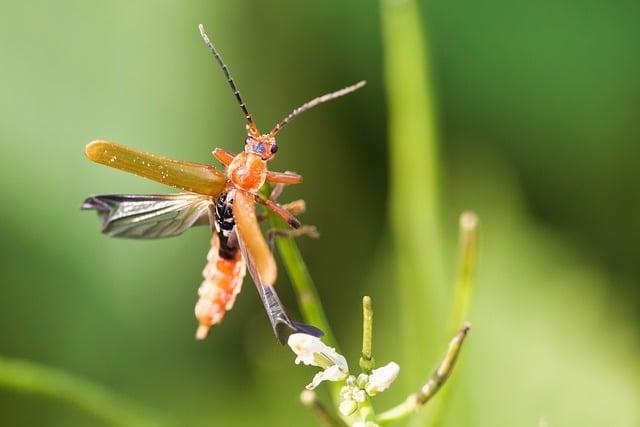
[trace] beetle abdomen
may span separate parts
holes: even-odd
[[[218,235],[213,235],[211,248],[207,256],[207,264],[203,272],[204,279],[198,291],[199,299],[195,307],[195,315],[199,322],[196,334],[196,339],[204,339],[208,334],[210,328],[223,320],[225,313],[233,307],[237,296],[241,289],[242,283],[246,270],[245,262],[239,250],[235,250],[231,257],[227,257],[229,253],[221,250]]]

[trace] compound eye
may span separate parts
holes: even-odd
[[[271,147],[271,150],[270,150],[272,154],[275,154],[278,150],[278,146],[275,144],[274,143]]]
[[[264,144],[260,143],[258,143],[253,146],[253,151],[256,153],[260,154],[264,154],[265,150]]]

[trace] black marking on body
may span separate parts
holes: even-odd
[[[231,194],[227,193],[222,193],[216,198],[215,205],[215,227],[220,241],[219,256],[226,259],[234,259],[239,251],[238,247],[229,240],[235,227],[235,221],[233,215],[233,199]]]

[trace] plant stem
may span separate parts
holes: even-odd
[[[307,407],[313,410],[313,411],[320,423],[328,427],[346,427],[346,424],[332,415],[321,402],[318,401],[316,393],[311,390],[305,390],[301,393],[300,398],[301,402]]]
[[[477,229],[479,220],[474,212],[468,211],[461,214],[459,220],[459,236],[458,241],[459,253],[453,297],[448,328],[449,334],[454,334],[462,323],[469,320],[469,316],[477,256]],[[438,426],[443,415],[446,411],[446,407],[449,400],[448,396],[454,389],[450,386],[441,392],[438,402],[433,402],[430,411],[429,426]],[[455,377],[448,382],[455,382]]]
[[[478,217],[474,212],[468,211],[461,214],[459,222],[459,256],[457,276],[454,288],[454,293],[452,311],[452,317],[450,323],[451,334],[461,324],[469,318],[470,304],[473,287],[473,281],[475,272],[477,253],[477,235]]]
[[[450,375],[453,369],[463,343],[470,329],[470,325],[467,322],[454,337],[450,342],[445,356],[435,371],[421,389],[407,397],[405,401],[393,408],[380,414],[377,419],[379,423],[385,423],[399,420],[415,412],[424,405],[439,391]]]
[[[372,354],[373,316],[372,301],[370,296],[364,296],[362,301],[363,311],[363,329],[362,350],[359,365],[365,374],[369,375],[375,367],[375,361]],[[359,403],[358,416],[362,421],[373,421],[377,418],[369,396],[367,396],[365,402]]]
[[[425,34],[420,19],[415,0],[381,0],[381,12],[383,35],[385,82],[389,112],[390,194],[390,218],[397,275],[397,283],[403,315],[400,339],[405,350],[401,364],[409,378],[419,374],[425,358],[435,357],[434,349],[446,328],[442,320],[445,291],[443,269],[438,185],[439,181],[437,132]]]
[[[366,422],[368,421],[375,422],[376,418],[376,414],[373,407],[371,402],[371,398],[367,396],[366,401],[359,404],[359,408],[357,414],[357,418],[361,421]]]
[[[366,375],[371,373],[375,366],[375,361],[372,354],[372,326],[373,319],[372,300],[368,295],[363,298],[363,328],[362,351],[359,363],[360,367]]]
[[[0,387],[27,394],[43,396],[70,405],[111,425],[126,426],[159,426],[168,424],[155,416],[150,414],[148,410],[134,405],[122,397],[100,385],[55,368],[45,366],[30,361],[0,356]]]

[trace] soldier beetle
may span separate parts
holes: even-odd
[[[196,334],[196,339],[205,339],[211,326],[220,322],[227,311],[231,309],[240,290],[247,266],[257,288],[275,334],[280,342],[284,343],[288,335],[295,332],[303,332],[318,336],[322,334],[317,328],[292,321],[281,303],[273,286],[276,280],[277,268],[272,252],[260,229],[256,212],[256,203],[262,204],[286,220],[293,230],[278,230],[278,234],[292,236],[316,233],[313,227],[302,227],[295,215],[304,211],[304,202],[300,201],[281,206],[276,200],[283,186],[302,182],[302,176],[291,172],[268,171],[267,163],[273,159],[278,149],[276,136],[289,122],[303,112],[318,105],[352,92],[364,86],[364,81],[313,99],[295,109],[266,134],[259,132],[226,65],[200,24],[200,34],[222,70],[245,117],[247,134],[243,151],[237,155],[217,147],[212,153],[225,167],[224,173],[210,165],[171,159],[142,152],[107,141],[95,141],[88,144],[85,153],[90,160],[114,168],[141,176],[185,191],[177,194],[139,195],[100,195],[87,198],[81,208],[97,210],[102,222],[102,232],[108,236],[147,239],[175,236],[194,226],[208,224],[214,232],[195,311],[199,324]],[[259,190],[266,183],[275,184],[274,191],[269,199],[260,195]]]

